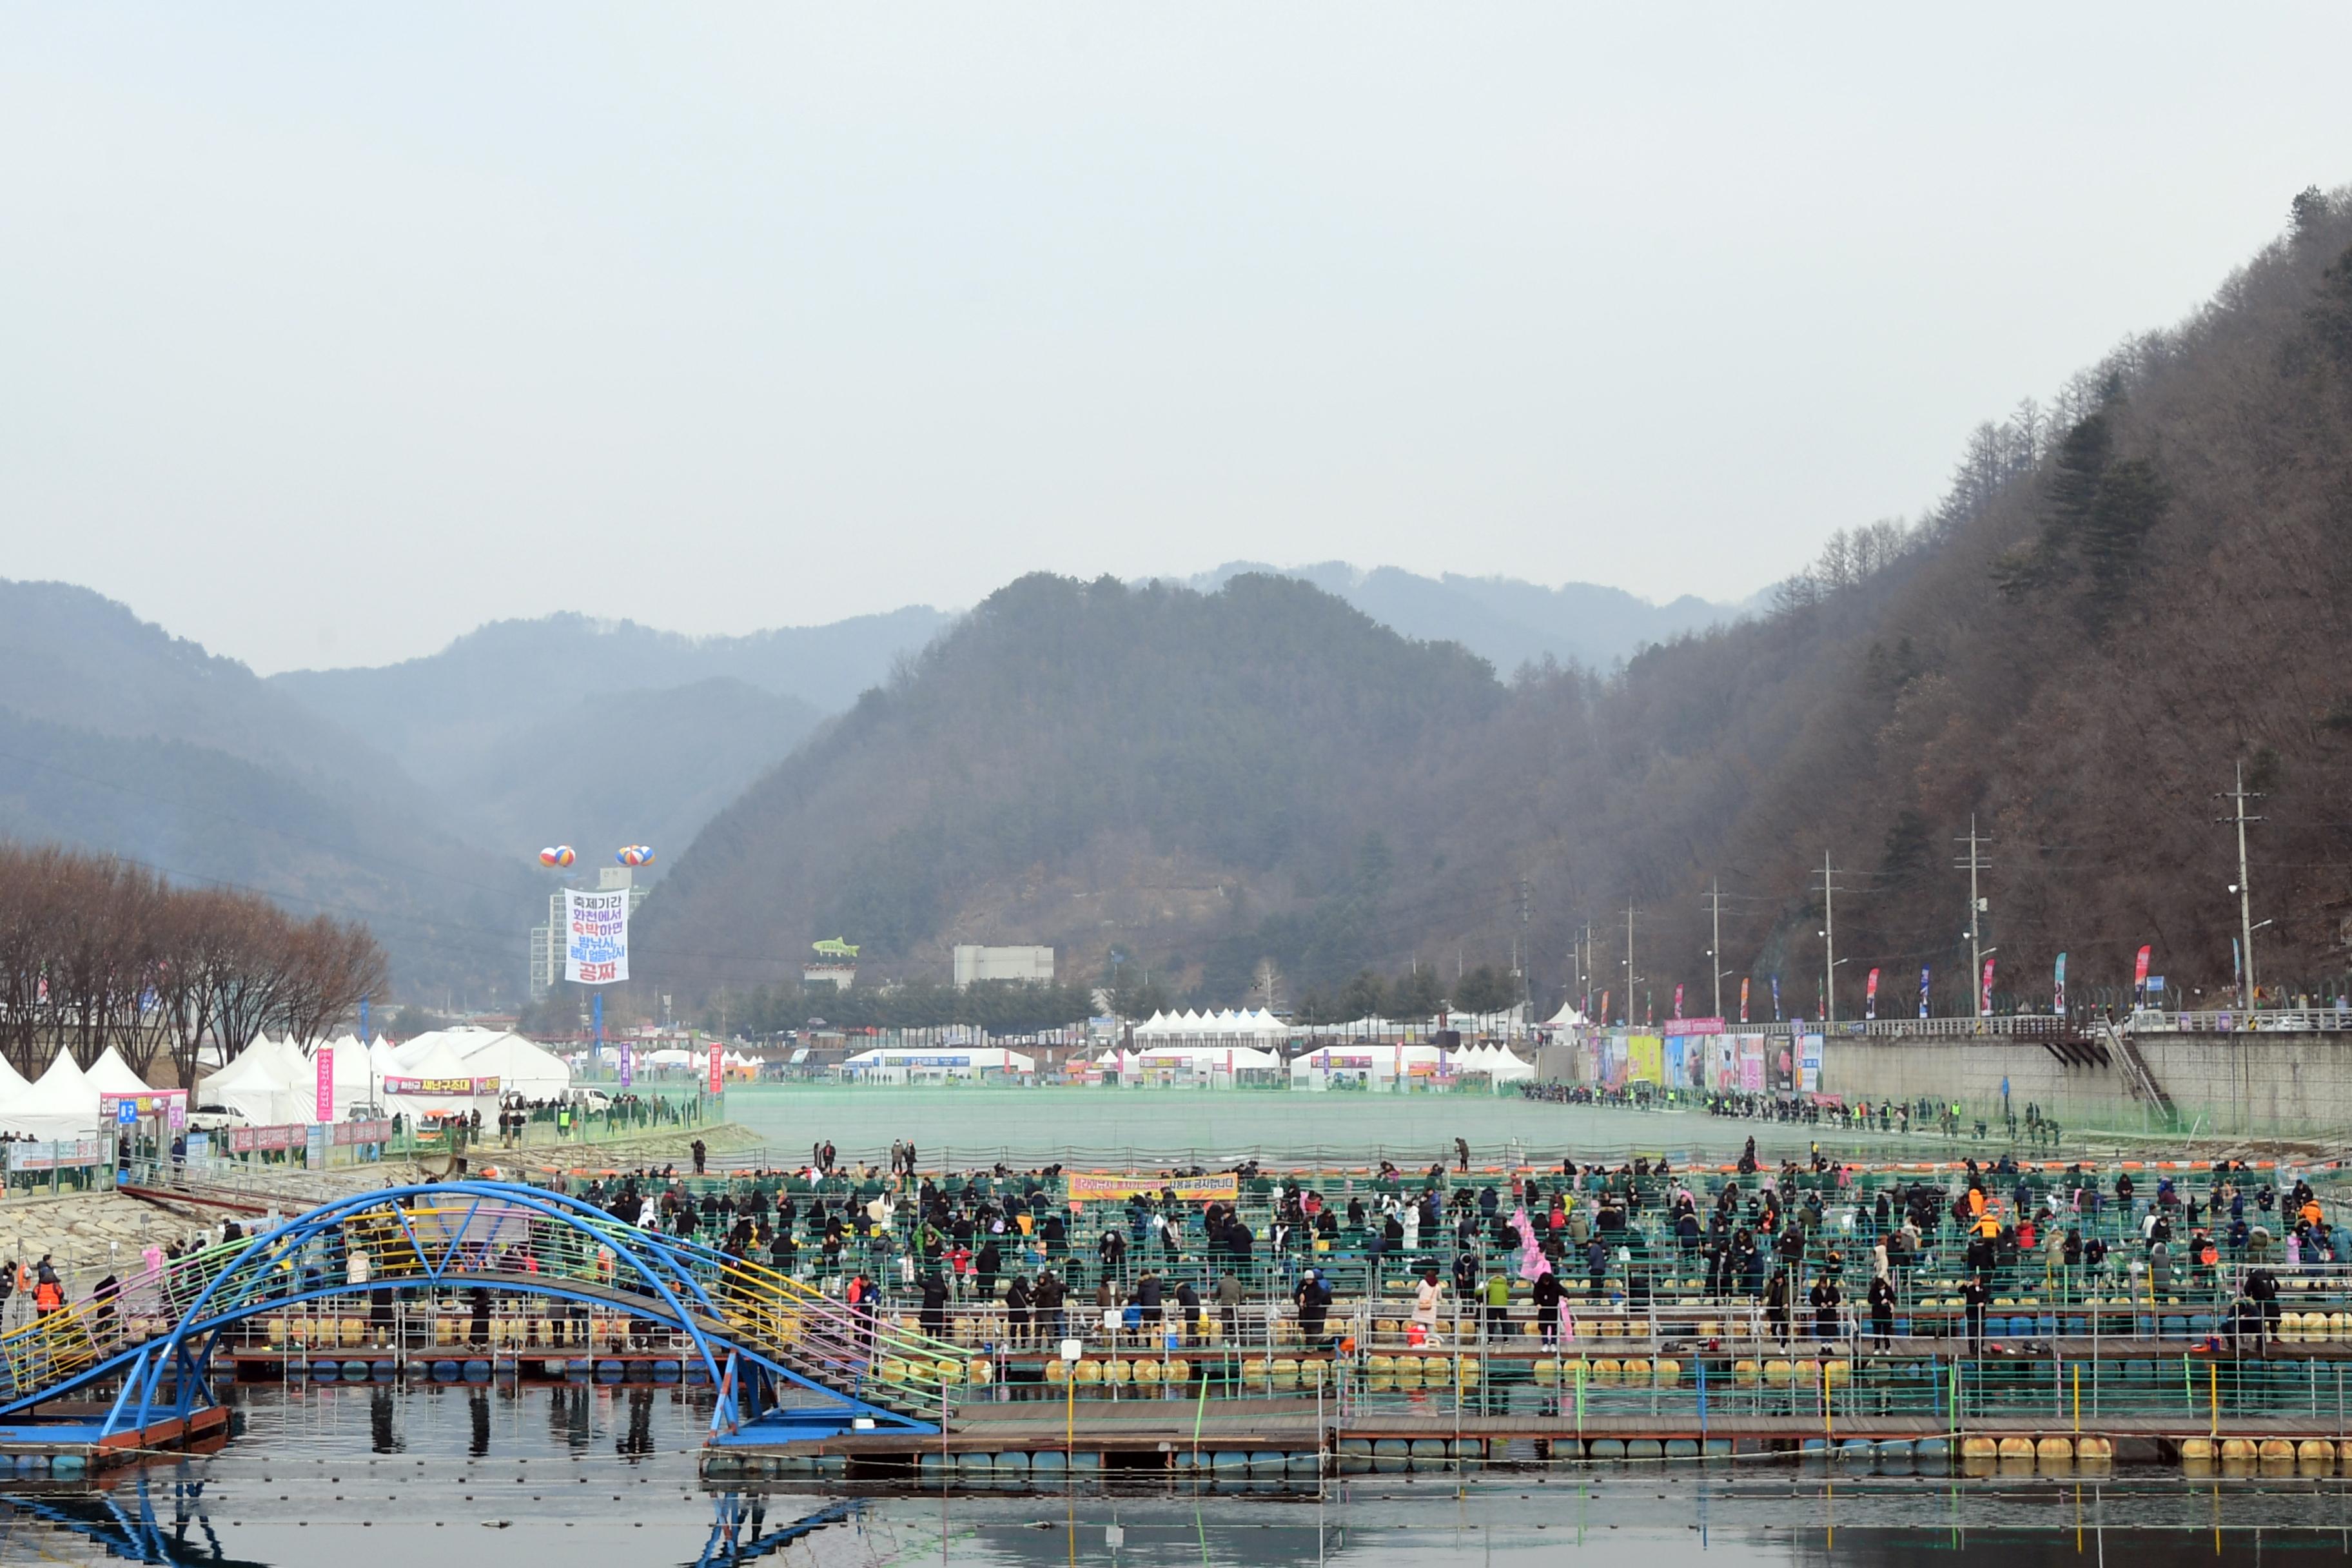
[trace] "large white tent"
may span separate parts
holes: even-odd
[[[39,1079],[29,1084],[11,1068],[0,1085],[0,1127],[10,1132],[44,1141],[90,1137],[97,1130],[98,1091],[68,1052],[60,1051]]]
[[[532,1100],[557,1099],[568,1092],[572,1079],[572,1069],[562,1058],[518,1033],[483,1029],[461,1029],[446,1032],[453,1050],[466,1067],[467,1077],[499,1079],[500,1095],[520,1094]]]

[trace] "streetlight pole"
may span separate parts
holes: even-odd
[[[1986,901],[1979,894],[1979,875],[1987,867],[1981,857],[1981,846],[1989,841],[1978,834],[1974,816],[1971,813],[1968,836],[1958,841],[1968,845],[1968,854],[1964,864],[1969,875],[1969,921],[1968,940],[1970,945],[1972,959],[1969,975],[1970,996],[1973,1000],[1972,1013],[1980,1016],[1989,1012],[1983,994],[1982,971],[1986,952],[1981,942],[1980,919]]]
[[[2251,920],[2251,900],[2246,830],[2247,824],[2264,820],[2260,816],[2249,816],[2245,810],[2248,801],[2263,798],[2261,794],[2245,791],[2242,761],[2236,764],[2234,789],[2215,797],[2232,801],[2232,815],[2215,821],[2235,824],[2240,878],[2231,889],[2238,894],[2241,902],[2242,948],[2240,1007],[2251,1014],[2256,991],[2254,957],[2252,942],[2254,927]]]
[[[1713,979],[1714,1016],[1719,1020],[1723,1017],[1722,985],[1723,973],[1720,968],[1720,898],[1719,879],[1712,882],[1710,894],[1711,927],[1710,968]]]

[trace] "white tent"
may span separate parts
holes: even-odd
[[[91,1093],[142,1094],[149,1092],[151,1087],[134,1072],[121,1058],[115,1047],[110,1045],[99,1059],[84,1075]]]
[[[29,1083],[11,1067],[0,1080],[0,1131],[44,1141],[91,1136],[97,1125],[97,1089],[88,1087],[82,1073],[68,1053],[61,1050],[39,1080]]]
[[[451,1032],[451,1044],[473,1078],[498,1077],[500,1095],[519,1094],[534,1100],[559,1098],[570,1090],[572,1068],[560,1058],[520,1035],[509,1032],[478,1029]]]
[[[418,1036],[392,1051],[393,1070],[386,1078],[444,1080],[468,1079],[488,1074],[477,1074],[458,1053],[450,1037],[466,1031],[439,1031]],[[470,1092],[429,1094],[394,1092],[387,1087],[381,1100],[392,1113],[404,1116],[412,1126],[427,1116],[464,1113],[482,1109],[488,1116],[495,1113],[495,1099],[485,1096],[478,1100]]]
[[[200,1080],[193,1100],[195,1106],[220,1105],[238,1112],[257,1125],[282,1125],[310,1121],[315,1087],[310,1062],[289,1040],[276,1040],[266,1035],[257,1036],[232,1062]]]
[[[1542,1023],[1541,1027],[1554,1029],[1574,1029],[1585,1027],[1587,1021],[1586,1016],[1577,1010],[1572,1003],[1564,1001],[1558,1013]]]

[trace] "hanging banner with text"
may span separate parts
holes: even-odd
[[[715,1096],[723,1092],[724,1088],[722,1047],[720,1042],[713,1041],[709,1048],[708,1068],[708,1092]]]
[[[315,1078],[315,1121],[331,1123],[335,1118],[335,1100],[333,1066],[335,1047],[322,1044],[314,1054]]]
[[[1069,1173],[1065,1177],[1069,1200],[1074,1203],[1091,1201],[1120,1201],[1139,1195],[1157,1195],[1164,1190],[1172,1191],[1180,1201],[1238,1201],[1239,1177],[1234,1174],[1165,1179],[1098,1173]]]
[[[566,926],[565,979],[576,984],[603,984],[627,980],[627,936],[630,889],[595,891],[567,889],[565,893]]]
[[[385,1092],[394,1095],[428,1097],[469,1097],[494,1096],[499,1092],[500,1081],[499,1077],[435,1079],[394,1077],[388,1076],[382,1080]]]

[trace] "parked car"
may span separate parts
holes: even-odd
[[[210,1132],[252,1126],[250,1118],[241,1111],[221,1104],[200,1104],[189,1115],[187,1124],[190,1130]]]
[[[346,1110],[346,1120],[352,1121],[389,1121],[390,1112],[383,1106],[370,1102],[351,1105]]]

